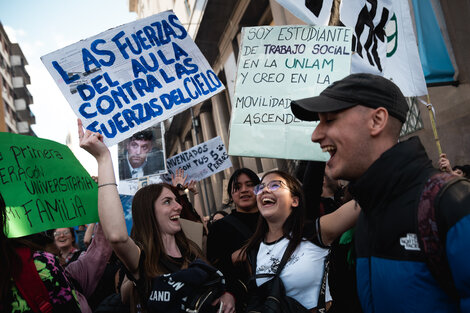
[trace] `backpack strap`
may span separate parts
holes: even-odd
[[[275,276],[279,276],[281,273],[283,269],[287,263],[292,253],[288,254],[287,251],[289,247],[289,244],[286,248],[286,250],[284,252],[279,265],[275,274]]]
[[[276,273],[272,274],[256,274],[257,256],[259,248],[259,245],[258,248],[248,251],[247,254],[248,261],[251,267],[252,271],[252,276],[249,280],[255,280],[258,278],[263,278],[279,276],[286,264],[291,255],[291,254],[287,254],[288,246],[284,252],[280,262],[277,268]]]
[[[15,248],[17,253],[20,257],[22,262],[22,270],[13,277],[13,278],[19,291],[33,312],[42,313],[52,313],[52,307],[48,291],[40,278],[32,258],[32,253],[30,249],[25,247]]]
[[[326,291],[327,281],[329,270],[330,255],[330,251],[329,249],[327,256],[325,257],[324,264],[324,270],[321,283],[319,295],[317,305],[317,313],[326,313]]]
[[[444,191],[456,182],[464,179],[445,172],[440,172],[431,176],[426,183],[420,198],[417,214],[418,230],[418,239],[421,251],[424,253],[429,270],[443,290],[454,300],[458,300],[458,293],[455,286],[447,259],[445,249],[445,243],[439,233],[436,213],[439,208],[439,200]]]
[[[222,219],[231,225],[239,232],[244,236],[245,240],[249,239],[252,235],[254,231],[251,231],[247,225],[231,214],[230,214],[226,216]]]
[[[259,249],[259,245],[257,248],[247,251],[247,259],[251,269],[252,273],[252,277],[253,279],[256,274],[257,258],[257,256]]]

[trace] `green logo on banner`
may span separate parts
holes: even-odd
[[[387,45],[387,52],[386,56],[389,57],[393,56],[397,50],[398,46],[398,27],[397,18],[395,14],[393,14],[393,15],[388,23],[386,27]]]

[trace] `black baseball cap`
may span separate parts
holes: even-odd
[[[291,102],[291,110],[296,117],[302,120],[311,121],[315,121],[319,120],[318,113],[331,112],[346,109],[358,105],[374,108],[384,107],[389,113],[389,114],[404,123],[406,119],[407,113],[409,108],[405,98],[399,88],[391,81],[381,76],[366,73],[350,74],[341,80],[335,82],[322,91],[319,96],[295,100]]]

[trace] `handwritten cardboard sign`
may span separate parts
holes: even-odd
[[[52,141],[39,138],[8,133],[0,133],[0,190],[7,207],[7,233],[10,238],[19,237],[54,228],[74,226],[98,221],[97,204],[97,185],[82,166],[67,146]]]
[[[314,96],[318,94],[331,83],[344,77],[350,73],[352,30],[344,27],[290,26],[276,26],[248,27],[242,29],[242,38],[231,121],[229,155],[324,161],[328,159],[328,154],[322,153],[320,147],[311,143],[310,138],[316,124],[298,120],[292,113],[290,107],[291,100]]]
[[[193,147],[179,154],[167,159],[167,164],[168,174],[162,175],[163,180],[167,182],[171,182],[171,174],[175,173],[177,169],[182,168],[188,176],[188,181],[191,180],[199,181],[232,166],[231,162],[221,138],[219,137],[215,137],[203,143]]]
[[[211,97],[225,88],[200,51],[172,11],[168,11],[114,28],[46,55],[41,58],[52,77],[78,117],[82,120],[85,127],[89,130],[103,134],[105,143],[109,146],[117,143],[137,132],[143,130]]]

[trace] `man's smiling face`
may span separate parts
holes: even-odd
[[[368,117],[368,111],[372,109],[358,105],[341,111],[323,113],[319,113],[320,122],[313,133],[311,140],[320,144],[322,149],[330,154],[330,159],[326,165],[326,170],[331,178],[336,179],[354,180],[363,174],[370,164],[366,164],[368,149],[370,144],[369,140],[370,136],[367,129]]]

